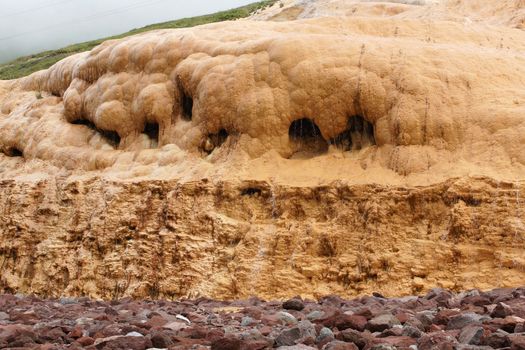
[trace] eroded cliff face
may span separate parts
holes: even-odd
[[[295,295],[314,296],[335,293],[347,296],[376,291],[389,295],[419,292],[436,285],[457,289],[520,285],[525,279],[523,208],[525,84],[525,33],[520,29],[520,0],[505,0],[497,6],[471,0],[461,3],[450,1],[406,2],[286,1],[252,17],[271,21],[236,21],[185,29],[157,31],[104,43],[92,51],[67,58],[49,69],[16,81],[0,81],[0,286],[5,290],[58,295],[161,297],[206,296],[230,298],[256,294],[270,299]],[[463,16],[471,10],[473,19]]]
[[[418,293],[435,286],[457,289],[520,285],[525,279],[525,240],[523,236],[523,184],[499,182],[484,178],[456,179],[430,186],[417,188],[335,184],[318,187],[273,186],[268,182],[252,181],[230,183],[159,181],[108,181],[93,179],[28,182],[11,180],[2,182],[0,263],[2,287],[6,290],[29,292],[47,296],[78,295],[107,298],[129,295],[136,297],[167,298],[206,296],[227,299],[256,295],[266,298],[277,298],[298,295],[317,297],[332,293],[348,296],[376,291],[388,295]]]

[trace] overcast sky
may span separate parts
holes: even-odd
[[[150,24],[229,9],[251,3],[257,0],[73,0],[0,0],[0,64],[21,56],[61,47],[76,43],[104,37],[120,33]]]

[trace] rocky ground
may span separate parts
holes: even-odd
[[[227,302],[204,299],[177,302],[159,301],[140,301],[129,299],[107,302],[85,298],[45,300],[30,296],[0,295],[0,349],[132,349],[141,350],[154,348],[167,349],[248,349],[253,350],[273,348],[284,349],[320,349],[333,350],[374,349],[378,350],[397,349],[525,349],[525,287],[513,289],[498,289],[486,292],[475,290],[456,294],[440,289],[434,289],[424,296],[412,296],[400,298],[385,298],[377,294],[347,301],[333,295],[314,301],[294,298],[284,302],[268,302],[255,298],[242,301]]]

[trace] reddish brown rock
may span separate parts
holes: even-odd
[[[451,317],[458,315],[462,312],[452,309],[446,309],[439,311],[435,316],[433,323],[436,324],[447,325],[450,320]]]
[[[259,350],[268,349],[272,347],[270,343],[268,341],[262,340],[250,340],[252,341],[247,341],[242,343],[241,348],[241,350]]]
[[[417,342],[418,350],[450,350],[454,349],[455,345],[458,344],[457,340],[455,335],[453,335],[448,332],[433,332],[435,333],[424,334]]]
[[[144,350],[148,348],[152,347],[151,340],[145,337],[125,336],[114,336],[105,338],[96,339],[94,345],[97,350]]]
[[[8,325],[0,326],[0,343],[3,342],[7,344],[11,344],[17,340],[24,339],[29,343],[34,341],[37,337],[31,327],[25,325],[17,324]]]
[[[400,325],[399,321],[396,317],[391,314],[384,314],[376,316],[372,319],[366,324],[366,328],[370,330],[372,332],[381,332],[387,329],[391,328],[395,325]]]
[[[211,350],[241,350],[241,344],[242,346],[241,340],[234,337],[223,337],[212,342],[211,345]]]
[[[95,341],[93,338],[89,337],[81,337],[75,341],[82,346],[86,346],[93,345]]]
[[[511,337],[510,338],[511,346],[511,350],[525,350],[525,334],[520,335]]]
[[[490,316],[494,318],[504,318],[513,314],[512,308],[508,305],[502,302],[499,302],[491,313]]]
[[[327,327],[336,328],[339,330],[344,330],[349,328],[354,329],[359,331],[363,331],[367,323],[367,318],[359,315],[355,315],[339,314],[328,320],[323,324]]]
[[[347,342],[356,344],[360,349],[364,348],[373,338],[371,334],[366,332],[364,333],[351,329],[347,329],[336,334],[336,339]]]

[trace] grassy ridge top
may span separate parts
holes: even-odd
[[[111,39],[116,39],[148,31],[159,29],[180,28],[191,27],[199,25],[243,18],[260,9],[273,5],[278,0],[266,0],[257,2],[237,8],[206,15],[182,19],[155,24],[132,30],[128,32],[118,35],[72,45],[60,49],[47,51],[32,55],[21,57],[13,61],[0,65],[0,80],[6,80],[19,78],[40,70],[48,68],[64,58],[74,54],[90,50],[105,41]]]

